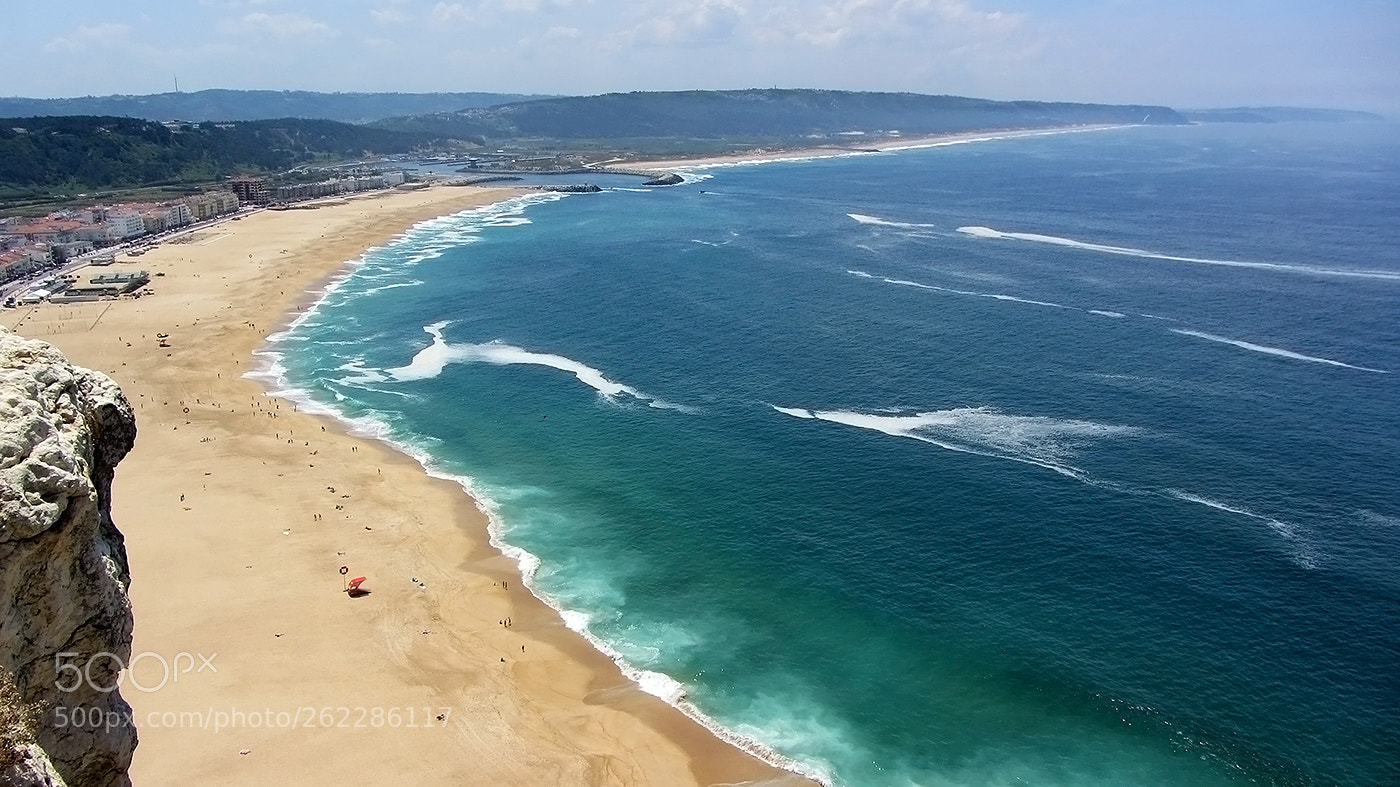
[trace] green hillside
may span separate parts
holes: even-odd
[[[48,99],[0,97],[0,117],[57,116],[120,116],[153,120],[226,121],[292,118],[326,119],[352,123],[362,123],[395,116],[452,111],[531,99],[539,96],[474,92],[460,93],[325,93],[305,91],[239,90],[211,89],[202,91],[145,95],[119,95]]]
[[[407,153],[429,140],[427,136],[319,120],[282,119],[223,124],[205,123],[171,127],[151,121],[128,118],[78,116],[0,119],[0,198],[150,185],[207,182],[242,171],[278,171],[316,159],[351,158],[367,154]]]
[[[1007,102],[951,96],[893,93],[774,89],[731,91],[639,92],[535,100],[459,111],[388,119],[371,124],[383,128],[496,141],[526,139],[574,140],[705,139],[727,138],[751,141],[786,141],[848,133],[898,130],[904,135],[1016,128],[1119,123],[1182,124],[1187,120],[1168,107],[1057,103],[1026,101]]]

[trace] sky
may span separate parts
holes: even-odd
[[[776,0],[160,0],[0,0],[6,30],[0,50],[0,95],[39,97],[155,93],[216,88],[376,92],[493,92],[579,95],[618,91],[787,87],[904,91],[992,98],[1159,104],[1180,108],[1279,105],[1366,109],[1400,116],[1400,0]]]

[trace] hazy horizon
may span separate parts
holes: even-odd
[[[3,95],[39,98],[162,93],[216,88],[353,92],[475,92],[580,95],[637,90],[733,89],[777,86],[965,95],[997,99],[1159,104],[1180,108],[1247,106],[1307,106],[1400,112],[1400,5],[1386,0],[1352,0],[1330,8],[1295,1],[1244,0],[1226,7],[1189,0],[1069,0],[776,0],[762,4],[749,0],[643,0],[625,5],[597,0],[200,0],[180,7],[139,0],[121,5],[74,0],[59,13],[26,7],[9,15],[11,33],[0,57],[6,76]]]

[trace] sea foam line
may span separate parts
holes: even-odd
[[[1386,370],[1358,366],[1330,359],[1306,355],[1285,349],[1256,344],[1245,341],[1232,339],[1194,330],[1171,328],[1172,333],[1204,339],[1215,342],[1229,345],[1264,354],[1296,360],[1329,365],[1374,373],[1387,374],[1392,373]]]
[[[443,470],[426,448],[399,437],[395,429],[383,419],[372,416],[352,416],[337,407],[320,402],[309,389],[292,384],[284,362],[285,354],[274,346],[291,338],[290,333],[310,319],[373,253],[387,247],[376,247],[348,263],[346,269],[322,288],[312,306],[292,317],[284,328],[268,336],[264,349],[253,352],[258,361],[243,377],[259,381],[270,395],[292,402],[300,412],[328,417],[344,423],[351,435],[379,441],[416,461],[430,477],[456,482],[487,516],[488,543],[516,564],[527,589],[561,616],[567,627],[580,633],[591,645],[614,661],[622,672],[642,690],[667,702],[720,738],[774,766],[807,777],[825,786],[836,783],[830,774],[786,756],[752,736],[744,735],[719,723],[685,698],[684,685],[661,673],[640,669],[629,663],[620,653],[587,630],[587,613],[567,609],[562,603],[540,589],[535,580],[541,562],[537,556],[504,540],[504,521],[497,502],[483,491],[473,477]],[[475,214],[499,215],[501,211],[517,211],[533,203],[560,200],[565,194],[521,196],[488,206],[422,222],[390,241],[390,248]],[[431,445],[433,439],[420,436],[419,441]],[[355,371],[373,371],[359,367]],[[659,406],[676,407],[662,402]]]
[[[1103,253],[1143,258],[1301,274],[1400,281],[1400,272],[1341,269],[1292,264],[1228,260],[1179,256],[1139,249],[1086,242],[1067,238],[1030,233],[1005,232],[982,226],[967,226],[958,228],[958,232],[979,238],[1016,240],[1041,243]]]
[[[838,411],[821,411],[770,405],[774,411],[805,420],[819,420],[870,430],[897,437],[911,438],[953,451],[1020,462],[1048,469],[1092,486],[1125,494],[1164,496],[1263,522],[1287,543],[1289,557],[1302,568],[1316,569],[1323,556],[1299,525],[1180,490],[1150,490],[1093,478],[1065,461],[1089,440],[1142,434],[1139,428],[1036,416],[1017,416],[1002,414],[990,408],[963,408],[903,415]]]
[[[449,323],[439,322],[422,328],[434,338],[432,344],[415,354],[408,365],[384,370],[396,381],[409,381],[429,379],[439,376],[450,363],[484,363],[496,365],[537,365],[568,372],[609,400],[623,395],[636,399],[656,408],[682,410],[687,409],[644,393],[630,386],[608,379],[600,370],[564,356],[535,352],[500,342],[451,344],[445,341],[442,331]]]
[[[670,170],[681,176],[687,185],[714,177],[704,170],[790,163],[807,163],[815,161],[856,157],[887,155],[900,152],[978,143],[1064,134],[1114,130],[1133,127],[1128,125],[1075,128],[1058,128],[1007,132],[981,135],[962,136],[914,142],[907,144],[890,144],[877,149],[836,149],[829,152],[813,152],[719,161],[707,161],[703,160],[681,164]],[[651,171],[658,171],[654,166]]]
[[[929,229],[936,228],[937,225],[924,223],[897,222],[863,214],[847,213],[848,216],[859,223],[872,226],[881,226],[902,229]]]
[[[1295,562],[1306,569],[1316,569],[1320,558],[1318,551],[1303,534],[1303,530],[1300,526],[1201,496],[1170,488],[1166,493],[1176,499],[1205,506],[1220,511],[1238,515],[1263,522],[1292,546],[1291,554]]]
[[[415,280],[405,282],[399,282],[370,288],[359,293],[362,296],[367,296],[391,289],[404,288],[420,286],[426,283],[422,280]]]
[[[416,223],[381,246],[370,247],[357,257],[346,261],[342,269],[331,277],[323,287],[308,292],[312,297],[312,305],[294,315],[281,329],[270,334],[266,340],[267,345],[274,346],[288,340],[294,332],[323,311],[335,296],[343,293],[352,281],[382,279],[384,273],[392,274],[412,265],[439,256],[449,248],[474,239],[483,228],[516,226],[530,222],[522,213],[531,205],[556,201],[571,195],[551,192],[527,194]],[[386,257],[389,249],[408,254],[408,257]],[[350,297],[359,297],[373,292],[350,293]],[[263,352],[274,352],[265,347]]]
[[[862,278],[875,279],[891,285],[902,286],[965,296],[982,298],[1076,311],[1084,311],[1076,307],[1002,294],[968,291],[921,283],[909,280],[896,279],[874,275],[864,271],[848,269],[847,273]]]
[[[1008,415],[989,407],[959,408],[902,415],[845,411],[820,411],[770,405],[777,412],[798,418],[820,420],[926,442],[947,450],[1015,461],[1045,468],[1086,483],[1097,484],[1081,470],[1067,463],[1067,459],[1090,440],[1139,434],[1138,428],[1039,416]]]
[[[902,145],[886,146],[881,150],[891,152],[933,148],[976,143],[1077,133],[1087,133],[1127,129],[1135,126],[1122,124],[1068,128],[1054,128],[1008,132],[939,139]]]

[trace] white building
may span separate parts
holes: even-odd
[[[113,240],[120,240],[141,235],[146,232],[145,222],[138,212],[133,211],[129,212],[109,212],[105,222],[109,238]]]
[[[178,202],[166,206],[166,227],[177,227],[184,226],[193,222],[193,217],[188,205]]]

